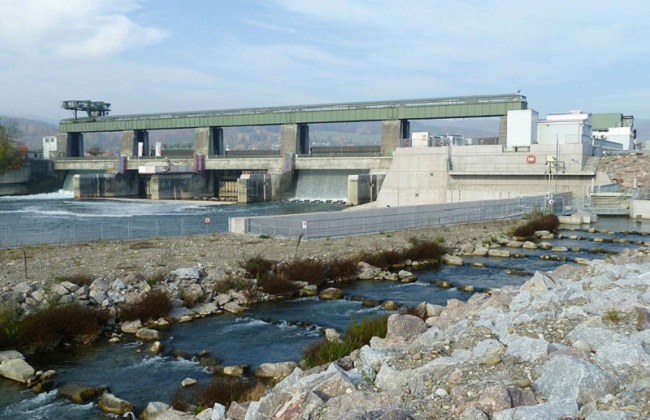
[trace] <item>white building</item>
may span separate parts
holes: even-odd
[[[52,159],[56,157],[57,147],[57,136],[47,136],[43,138],[43,158],[47,160]]]

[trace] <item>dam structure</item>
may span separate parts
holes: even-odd
[[[247,202],[283,199],[288,192],[298,190],[301,178],[313,180],[314,176],[305,176],[311,171],[315,174],[329,174],[330,179],[347,180],[347,201],[352,204],[361,204],[376,199],[396,153],[410,136],[410,120],[500,117],[505,127],[508,111],[528,109],[526,97],[519,94],[453,97],[387,101],[308,105],[152,114],[120,115],[109,116],[104,113],[60,121],[54,156],[54,169],[58,171],[93,172],[74,176],[75,197],[145,197],[153,199],[220,199]],[[309,124],[324,123],[359,122],[364,121],[382,121],[381,145],[377,146],[343,147],[310,147]],[[223,127],[230,127],[280,125],[280,150],[229,151],[224,148]],[[168,159],[150,156],[149,132],[153,130],[195,129],[193,159]],[[121,132],[120,156],[113,158],[84,157],[83,134],[94,132]],[[75,101],[64,101],[63,107],[69,110]]]

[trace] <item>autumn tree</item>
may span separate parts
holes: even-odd
[[[0,174],[12,169],[19,169],[23,166],[25,153],[27,152],[27,148],[23,145],[16,142],[15,140],[18,135],[18,131],[16,127],[11,125],[7,126],[0,124]]]

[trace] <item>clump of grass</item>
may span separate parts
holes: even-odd
[[[553,214],[545,214],[547,215],[542,215],[531,218],[528,222],[523,225],[519,226],[514,230],[513,235],[517,237],[526,238],[532,238],[536,231],[546,230],[553,233],[560,225],[559,218]]]
[[[622,312],[615,309],[611,309],[607,311],[606,312],[602,317],[605,320],[614,323],[618,323],[624,320],[625,318],[624,314]]]
[[[156,319],[168,316],[173,307],[172,303],[169,297],[164,291],[158,290],[153,290],[144,295],[139,301],[133,304],[123,305],[119,308],[119,316],[122,321],[141,320],[145,321],[151,319]]]
[[[146,281],[150,286],[157,284],[163,283],[165,279],[165,274],[164,270],[155,270],[150,277],[147,278]]]
[[[319,285],[323,283],[327,280],[327,265],[319,260],[306,258],[297,258],[292,261],[279,267],[279,276],[286,281],[304,281],[314,285]]]
[[[341,342],[332,342],[325,339],[312,344],[305,349],[303,353],[302,363],[307,368],[318,366],[332,362],[350,354],[353,351],[369,343],[371,338],[375,336],[382,338],[386,337],[387,323],[388,316],[383,316],[375,318],[366,318],[359,321],[352,321],[346,330]]]
[[[171,400],[171,404],[174,409],[184,411],[189,411],[193,408],[198,412],[201,408],[212,407],[215,403],[219,403],[227,407],[234,401],[240,401],[246,399],[255,386],[254,382],[248,379],[240,377],[234,377],[216,376],[210,382],[203,386],[195,386],[188,388],[179,388],[172,393]]]
[[[18,321],[16,325],[16,332],[15,341],[21,347],[36,351],[41,351],[56,348],[63,340],[71,340],[89,343],[95,340],[101,331],[101,327],[105,323],[107,316],[104,312],[76,304],[56,306],[43,309],[28,315]]]
[[[7,306],[2,306],[0,309],[0,349],[10,348],[16,345],[19,330],[18,321],[18,314],[16,308]]]

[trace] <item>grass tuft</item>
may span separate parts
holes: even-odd
[[[303,355],[302,362],[306,368],[311,368],[332,362],[348,355],[353,351],[360,348],[369,343],[371,338],[375,336],[382,338],[386,337],[387,323],[388,315],[374,318],[365,318],[360,321],[352,321],[346,330],[341,342],[332,342],[324,339],[310,345],[304,350]]]
[[[193,406],[197,412],[200,408],[213,407],[216,402],[227,407],[234,401],[240,401],[246,399],[256,385],[253,381],[245,378],[237,377],[215,376],[210,382],[203,386],[196,386],[188,388],[179,388],[172,393],[171,400],[171,404],[174,409],[188,412]]]
[[[560,225],[559,219],[556,215],[552,214],[541,215],[537,214],[531,218],[528,222],[523,225],[516,227],[512,236],[524,238],[533,238],[536,231],[546,230],[553,233]]]

